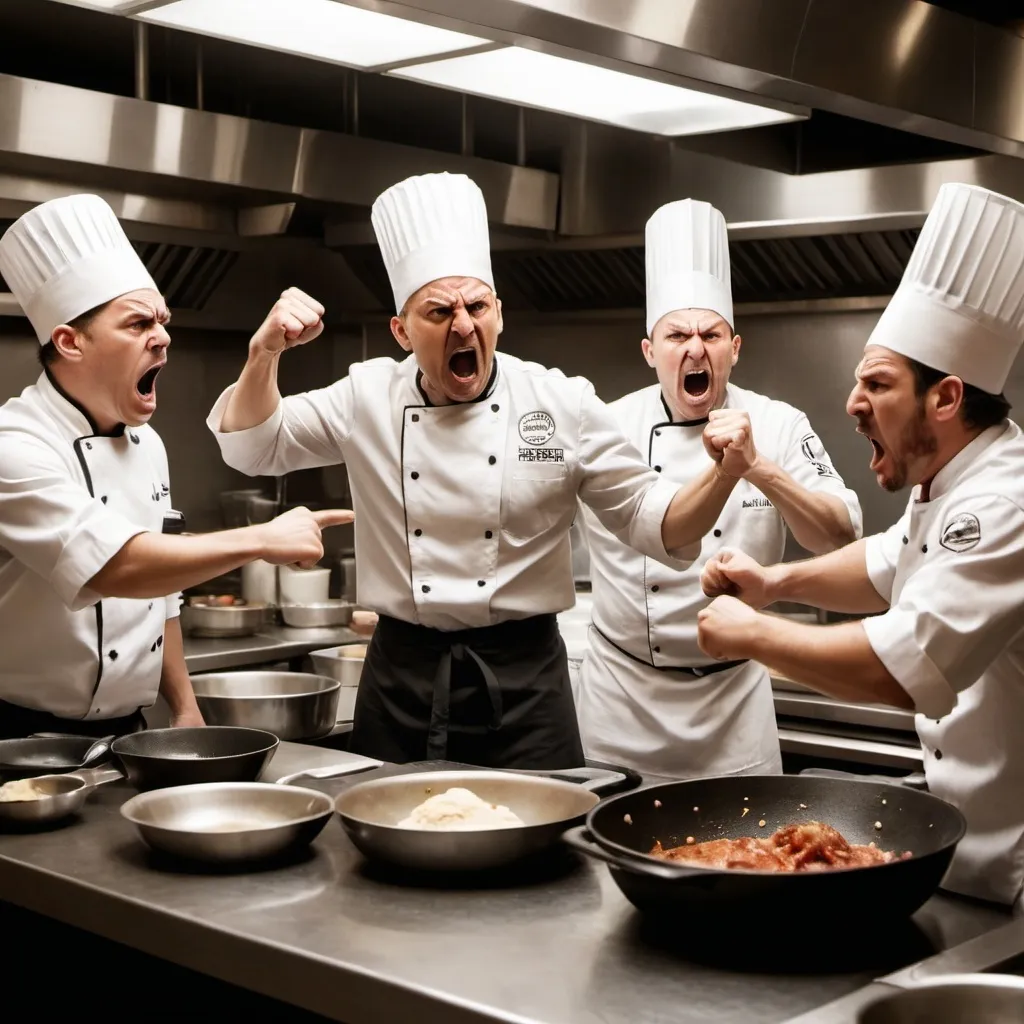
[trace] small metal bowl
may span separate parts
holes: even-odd
[[[297,628],[339,627],[348,625],[351,620],[354,607],[352,603],[337,598],[328,601],[300,604],[284,604],[280,606],[281,617],[286,625]]]
[[[269,605],[261,602],[251,602],[243,605],[225,606],[184,604],[181,609],[182,626],[185,631],[196,637],[205,638],[222,638],[241,637],[254,635],[265,623]]]
[[[90,788],[84,779],[74,775],[43,775],[32,780],[33,788],[40,794],[36,799],[0,802],[0,822],[33,823],[43,824],[59,820],[75,813],[81,809]]]

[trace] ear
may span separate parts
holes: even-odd
[[[646,361],[649,367],[654,368],[656,367],[654,356],[653,343],[649,338],[645,337],[642,341],[641,346]]]
[[[732,356],[731,365],[735,366],[738,360],[743,338],[738,334],[734,334],[732,341]]]
[[[500,335],[503,330],[503,320],[502,303],[499,298],[495,297],[497,317],[497,334]]]
[[[928,406],[936,422],[945,423],[954,420],[959,414],[963,404],[964,390],[963,382],[959,377],[949,376],[939,381],[931,390],[928,397]]]
[[[83,355],[82,346],[85,339],[84,335],[67,324],[56,326],[51,335],[51,340],[61,357],[72,362],[80,362]]]
[[[412,351],[412,346],[406,330],[405,324],[402,318],[396,315],[390,320],[390,328],[393,335],[400,346],[407,352]]]

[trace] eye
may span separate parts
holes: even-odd
[[[877,381],[867,381],[865,385],[866,390],[871,393],[877,393],[884,390],[884,385]]]
[[[482,300],[470,304],[467,308],[471,315],[475,315],[484,311],[488,308],[488,304]]]

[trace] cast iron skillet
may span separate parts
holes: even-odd
[[[673,916],[688,929],[705,920],[769,928],[822,916],[845,925],[913,914],[937,889],[967,828],[959,810],[932,795],[896,785],[806,776],[771,775],[712,778],[666,784],[611,797],[589,812],[585,826],[566,833],[565,840],[577,850],[610,864],[612,876],[626,897],[642,912]],[[694,868],[667,862],[646,855],[657,839],[666,847],[683,844],[690,835],[695,841],[746,836],[766,836],[781,826],[818,819],[838,829],[850,843],[874,843],[884,850],[914,853],[910,859],[874,867],[809,873],[775,873]]]
[[[59,774],[96,766],[109,758],[109,742],[114,737],[104,737],[102,741],[89,737],[40,735],[0,741],[0,782],[9,781],[47,774]]]
[[[131,783],[141,790],[215,782],[249,782],[257,780],[280,744],[276,735],[261,730],[226,726],[207,726],[194,728],[169,728],[143,731],[120,737],[111,744],[111,752],[119,766]]]

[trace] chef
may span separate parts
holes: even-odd
[[[349,376],[321,390],[281,400],[276,369],[282,352],[316,324],[324,309],[300,293],[292,293],[294,321],[288,331],[258,331],[240,378],[219,400],[208,419],[229,465],[248,474],[273,474],[345,461],[356,507],[359,603],[379,613],[359,689],[350,747],[356,752],[395,762],[443,758],[487,766],[561,769],[583,763],[566,659],[554,614],[574,604],[569,533],[579,497],[616,536],[666,564],[685,565],[718,515],[736,481],[713,461],[684,489],[662,478],[642,461],[587,381],[493,352],[502,326],[501,304],[494,292],[485,201],[477,185],[463,175],[431,174],[406,180],[385,191],[373,205],[372,222],[395,296],[391,332],[410,357],[401,362],[383,357],[352,366]]]
[[[697,612],[708,603],[699,583],[702,565],[725,544],[761,560],[778,561],[784,555],[787,527],[801,546],[816,553],[829,551],[860,536],[861,514],[857,496],[844,485],[806,416],[795,407],[734,386],[729,377],[740,353],[741,337],[735,333],[726,220],[709,204],[688,199],[662,206],[646,226],[647,333],[641,349],[659,382],[612,403],[611,408],[627,437],[663,477],[683,483],[702,473],[708,459],[703,438],[742,430],[745,440],[730,453],[741,480],[703,542],[700,556],[686,572],[672,571],[619,541],[587,508],[583,512],[591,558],[593,618],[579,684],[579,717],[585,752],[594,759],[623,764],[645,773],[678,778],[782,771],[771,684],[764,666],[744,658],[715,664],[697,646]]]
[[[141,709],[153,704],[159,691],[169,705],[172,725],[203,725],[184,661],[177,592],[259,557],[276,562],[312,562],[321,556],[320,526],[351,519],[351,513],[294,511],[265,526],[192,537],[162,535],[165,521],[173,525],[167,458],[160,437],[147,425],[156,408],[156,379],[167,360],[169,314],[163,299],[106,202],[95,196],[76,195],[35,206],[0,238],[0,272],[36,330],[44,370],[36,383],[0,407],[0,738],[46,731],[99,735],[127,733],[143,726]]]
[[[943,884],[953,891],[1009,904],[1020,899],[1024,880],[1024,496],[1024,436],[1008,416],[1003,388],[1024,334],[1024,205],[964,183],[942,185],[900,285],[865,347],[847,408],[872,446],[871,468],[886,491],[913,487],[905,515],[887,531],[807,562],[763,568],[744,554],[726,550],[705,566],[703,583],[708,595],[721,595],[700,615],[700,645],[712,658],[756,658],[801,683],[843,700],[879,702],[915,710],[928,788],[963,811],[969,827]],[[751,610],[780,598],[873,617],[830,626],[801,625]]]

